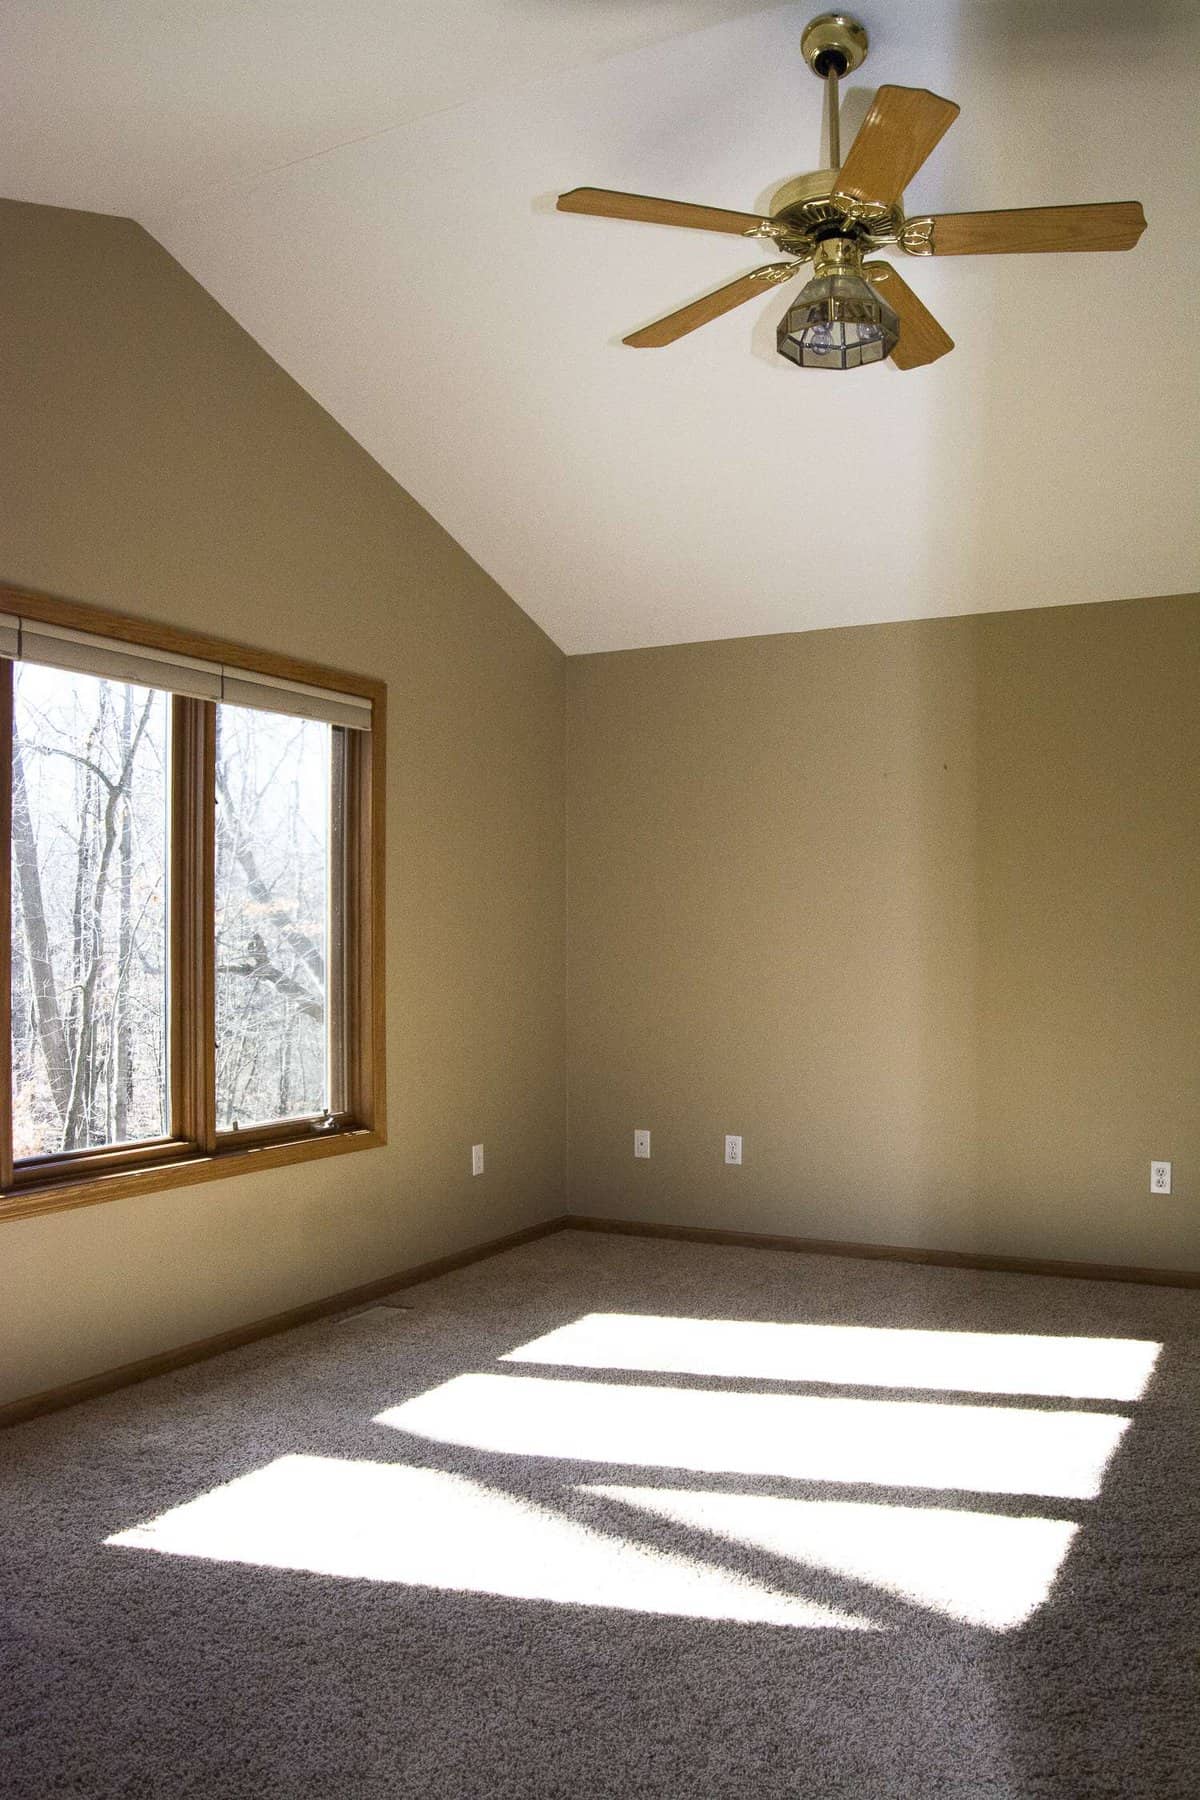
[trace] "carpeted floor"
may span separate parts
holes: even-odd
[[[1200,1293],[564,1233],[397,1295],[396,1302],[305,1329],[0,1434],[0,1794],[24,1796],[510,1800],[996,1797],[1193,1796],[1200,1790]]]

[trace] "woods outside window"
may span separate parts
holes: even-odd
[[[10,1081],[0,1084],[0,1218],[382,1143],[381,887],[384,690],[380,683],[61,602],[0,589],[0,904],[3,908],[0,1012],[10,1045]]]

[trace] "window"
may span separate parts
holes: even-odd
[[[382,1143],[381,820],[384,690],[380,684],[0,588],[0,892],[8,966],[0,985],[0,1013],[10,1040],[11,1081],[0,1095],[0,1217]]]
[[[333,728],[321,723],[224,705],[218,710],[216,774],[216,1094],[218,1131],[238,1130],[249,1124],[333,1112],[331,1029],[335,1014],[329,1002],[331,879]]]
[[[165,694],[76,673],[18,663],[13,669],[12,796],[12,1147],[15,1160],[164,1137],[168,1134],[166,913],[169,825],[166,801],[168,703]]]

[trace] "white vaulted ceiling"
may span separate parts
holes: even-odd
[[[767,8],[705,0],[355,0],[109,0],[10,0],[0,30],[0,192],[16,198],[132,214],[448,529],[564,649],[571,652],[1200,589],[1197,313],[1200,11],[1191,1],[884,0],[859,7],[873,38],[867,67],[846,85],[844,138],[882,81],[929,87],[960,102],[963,114],[910,188],[909,212],[1141,198],[1150,227],[1132,254],[904,260],[904,273],[956,340],[956,352],[921,371],[800,372],[774,354],[774,325],[792,288],[777,289],[663,351],[629,351],[620,336],[779,253],[725,237],[555,213],[556,192],[586,184],[757,210],[785,177],[820,165],[821,88],[800,62],[799,31],[818,3]]]

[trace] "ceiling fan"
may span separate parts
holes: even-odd
[[[773,243],[794,260],[763,265],[623,339],[638,349],[665,346],[813,264],[814,276],[789,306],[777,329],[778,352],[800,367],[839,370],[890,359],[903,370],[933,362],[953,348],[953,341],[890,263],[862,259],[883,246],[917,256],[1133,249],[1147,223],[1139,201],[905,217],[901,203],[904,190],[958,115],[959,106],[926,90],[887,85],[880,87],[843,163],[840,150],[838,81],[861,66],[869,49],[867,31],[848,14],[824,13],[810,22],[802,37],[801,50],[812,71],[829,86],[830,168],[791,180],[773,195],[770,217],[593,188],[577,188],[558,197],[558,210],[726,233]]]

